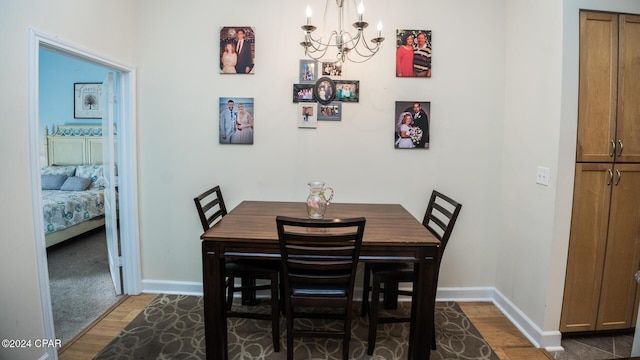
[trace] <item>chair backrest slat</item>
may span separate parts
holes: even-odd
[[[227,210],[224,201],[221,190],[219,186],[215,186],[196,197],[194,200],[204,232],[208,230],[214,223],[227,214]]]
[[[441,248],[440,253],[442,254],[448,242],[462,206],[461,204],[449,197],[435,190],[434,190],[431,195],[423,221],[424,226],[441,241]]]
[[[276,218],[280,245],[285,289],[289,289],[298,285],[305,286],[314,285],[352,289],[366,220],[362,218],[348,219],[325,219],[319,220],[301,219],[280,216]]]

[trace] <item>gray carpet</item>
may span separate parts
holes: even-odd
[[[172,295],[160,295],[93,359],[99,360],[118,359],[204,359],[203,297]],[[437,351],[431,351],[431,359],[483,359],[498,360],[497,356],[471,323],[455,302],[437,302],[436,307],[436,325]],[[271,340],[271,327],[269,321],[242,319],[228,319],[229,360],[277,360],[286,359],[286,338],[284,316],[281,320],[281,348],[279,353],[274,352]],[[350,344],[350,359],[393,360],[407,359],[408,324],[387,324],[378,326],[376,349],[372,357],[366,354],[368,324],[366,319],[358,316],[353,320],[352,338]],[[294,358],[307,360],[312,359],[337,360],[341,358],[341,341],[334,339],[296,339]],[[408,303],[401,303],[400,310],[409,313],[410,307]],[[417,344],[424,351],[430,351],[430,344]],[[264,305],[263,311],[268,312],[268,306]],[[333,323],[327,321],[326,326]],[[359,302],[357,308],[359,313]]]
[[[109,273],[105,234],[104,228],[100,228],[54,246],[47,249],[47,253],[50,287],[56,339],[61,339],[63,345],[65,344],[119,300],[122,296],[116,296],[113,284]]]

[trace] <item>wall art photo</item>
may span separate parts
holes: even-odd
[[[308,84],[293,84],[293,103],[302,102],[315,102],[316,100],[314,94],[314,90],[315,84],[312,83]]]
[[[323,62],[321,67],[322,67],[321,75],[323,76],[334,77],[341,77],[342,75],[342,71],[343,65],[341,62],[335,63],[325,63]]]
[[[322,120],[339,121],[341,120],[342,108],[342,102],[332,102],[329,104],[323,105],[319,105],[318,116],[318,120]]]
[[[432,34],[431,30],[411,30],[399,29],[396,33],[396,77],[431,77]]]
[[[328,104],[332,102],[336,96],[336,85],[332,79],[328,77],[321,77],[316,83],[314,88],[314,92],[316,99],[319,103],[324,105]]]
[[[317,128],[317,103],[300,103],[298,106],[298,117],[297,122],[299,128]]]
[[[87,119],[102,119],[102,114],[101,98],[102,96],[102,83],[74,83],[74,118]]]
[[[254,140],[254,98],[237,98],[221,97],[219,101],[219,108],[220,112],[219,119],[219,144],[253,144]]]
[[[225,74],[255,74],[255,28],[248,26],[227,26],[220,29],[220,73]]]
[[[336,101],[349,102],[359,102],[359,81],[347,80],[335,80],[335,86],[336,90],[335,99]]]
[[[299,79],[299,83],[314,83],[318,78],[318,65],[317,61],[304,59],[305,60],[300,60]]]
[[[426,101],[397,101],[395,105],[395,110],[394,127],[395,139],[394,146],[398,149],[428,149],[430,138],[430,102]]]

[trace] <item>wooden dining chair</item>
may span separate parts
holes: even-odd
[[[351,328],[354,281],[366,218],[340,219],[301,219],[279,216],[276,219],[281,254],[286,316],[287,342],[287,360],[293,360],[294,346],[294,337],[318,337],[341,338],[343,342],[342,353],[343,360],[349,359],[349,344],[351,337]],[[296,319],[328,319],[343,320],[341,329],[322,328],[306,322],[303,328],[299,322],[294,323]],[[326,308],[339,309],[333,312],[321,311]]]
[[[361,311],[361,316],[369,315],[369,328],[367,353],[372,356],[375,346],[378,323],[388,323],[411,322],[411,317],[392,316],[382,317],[379,314],[380,301],[379,297],[382,292],[386,304],[397,302],[398,295],[413,296],[416,280],[413,263],[366,263],[364,271],[363,296]],[[441,259],[461,209],[462,205],[444,194],[434,190],[431,195],[424,218],[422,223],[441,243],[438,253],[436,277],[436,285]],[[412,290],[402,290],[398,288],[398,283],[407,282],[412,283]],[[432,349],[436,350],[435,331],[435,322],[432,326]],[[369,291],[371,291],[371,306],[369,306]],[[371,284],[371,277],[374,282]]]
[[[246,318],[264,320],[271,320],[272,326],[272,340],[275,353],[280,351],[279,322],[280,309],[279,300],[279,262],[275,261],[235,260],[225,260],[226,292],[226,317]],[[227,212],[220,186],[215,186],[193,199],[204,231],[215,225]],[[233,304],[234,292],[254,293],[259,290],[270,290],[270,297],[271,314],[235,310]],[[256,279],[269,280],[269,285],[256,285]],[[242,278],[242,285],[238,287],[235,283],[236,278]]]

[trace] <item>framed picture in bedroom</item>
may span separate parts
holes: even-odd
[[[81,119],[102,119],[102,83],[74,83],[74,118]]]
[[[398,29],[396,32],[396,77],[431,77],[432,32],[429,30],[416,30]]]
[[[394,146],[397,149],[428,149],[430,145],[430,114],[431,104],[427,101],[397,101],[395,105],[394,128],[395,139]]]
[[[220,28],[220,61],[219,68],[221,74],[255,74],[255,28],[250,26],[226,26]]]
[[[300,60],[299,77],[299,83],[314,83],[318,78],[318,65],[317,61],[313,60],[304,59]]]
[[[335,101],[329,104],[323,105],[324,104],[319,105],[318,112],[318,120],[322,120],[339,121],[341,120],[342,108],[342,103]]]
[[[297,122],[299,128],[317,128],[317,119],[318,121],[317,115],[318,111],[317,103],[300,103],[298,106],[298,111]]]
[[[221,97],[219,100],[219,144],[253,144],[254,140],[254,98],[239,98]]]

